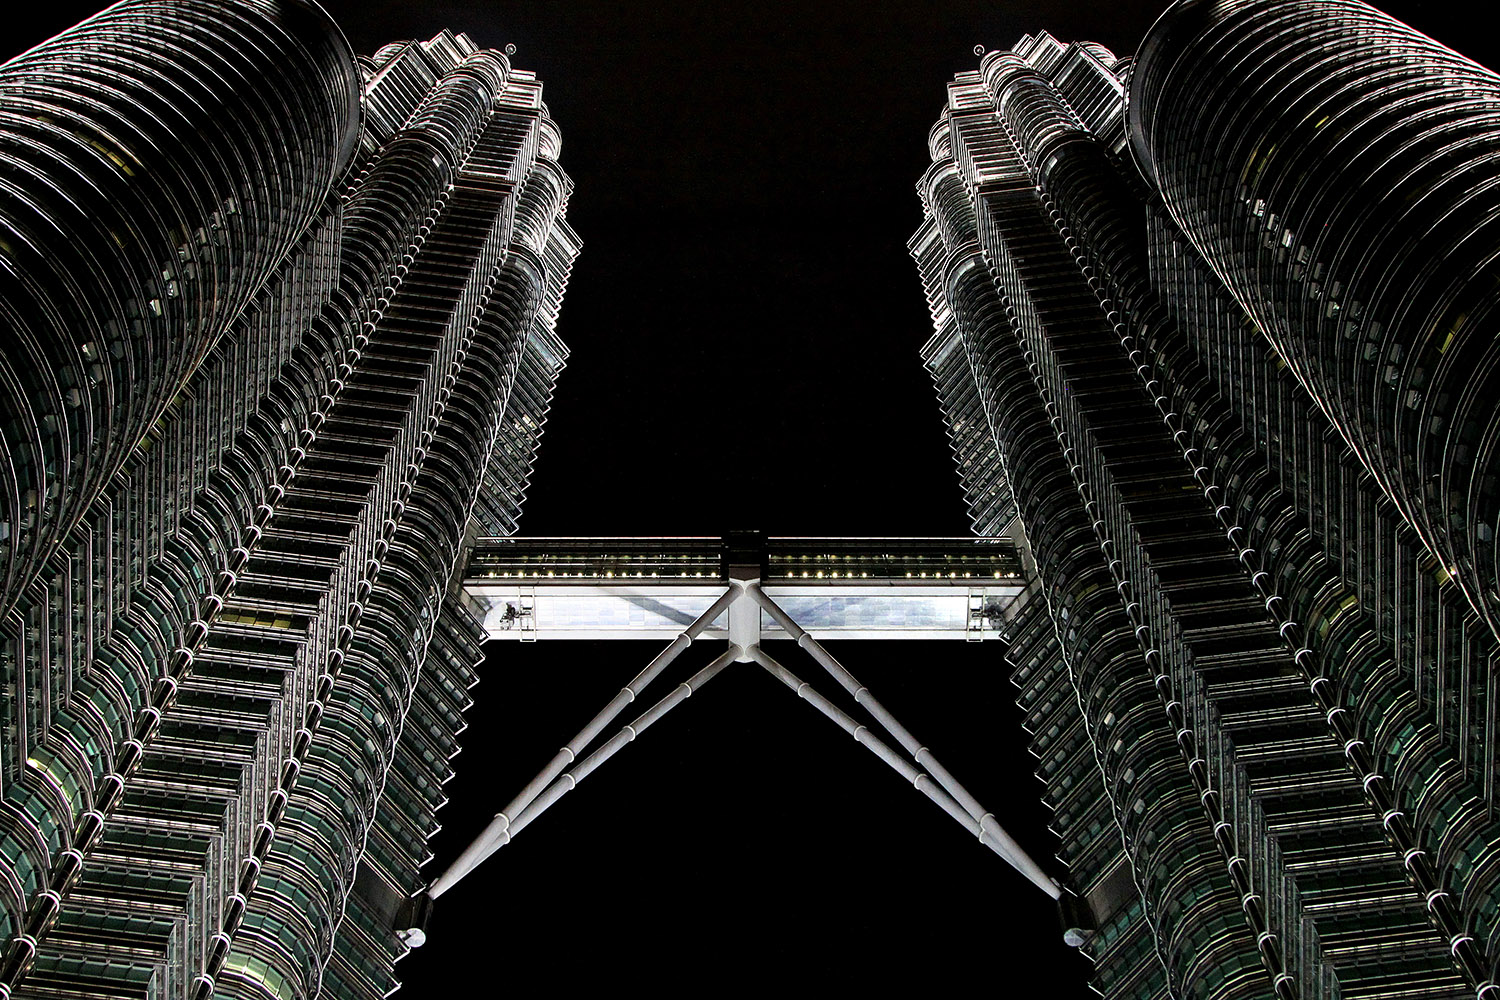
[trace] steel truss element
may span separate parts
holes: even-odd
[[[413,913],[428,913],[431,901],[445,893],[628,743],[734,662],[756,662],[913,784],[958,823],[1055,901],[1061,896],[1060,886],[1031,858],[946,768],[846,668],[759,588],[759,579],[731,579],[729,588],[602,709],[499,813],[410,909]],[[730,648],[572,767],[586,747],[689,645],[727,611]],[[762,610],[873,717],[912,760],[909,760],[761,649]],[[413,948],[426,939],[424,929],[414,926],[400,932]]]
[[[590,742],[625,709],[646,686],[666,669],[688,645],[743,593],[743,585],[736,582],[660,653],[624,688],[566,745],[562,747],[542,771],[509,802],[452,865],[428,888],[428,895],[435,899],[443,894],[498,847],[512,821],[550,785]]]
[[[877,754],[913,780],[916,786],[941,806],[1015,868],[1054,899],[1060,897],[1060,888],[999,824],[993,814],[987,811],[877,699],[815,639],[760,590],[758,583],[752,582],[746,586],[746,594],[776,620],[789,635],[848,692],[854,697],[927,773],[907,773],[905,761],[899,766],[878,749]],[[785,683],[792,676],[762,652],[757,644],[753,654],[759,662]],[[946,795],[939,800],[930,785],[920,781],[930,775]],[[793,687],[801,696],[810,687],[799,681]],[[864,744],[859,732],[869,732],[861,725],[850,733]],[[822,703],[836,709],[820,695],[821,703],[813,702],[827,716]],[[949,808],[949,803],[962,810],[962,815]]]

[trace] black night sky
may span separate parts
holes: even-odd
[[[574,352],[552,407],[523,521],[525,534],[716,535],[741,527],[783,535],[965,534],[968,525],[933,391],[916,352],[931,330],[917,273],[904,245],[922,218],[914,184],[927,165],[926,139],[953,73],[978,66],[973,47],[1001,48],[1038,29],[1131,53],[1165,0],[822,2],[766,6],[668,0],[657,3],[338,0],[327,5],[359,52],[452,27],[490,48],[515,43],[514,65],[536,71],[563,137],[562,164],[577,184],[568,218],[585,242],[565,299],[558,331]],[[667,996],[771,987],[945,996],[973,988],[1003,995],[1084,996],[1087,964],[1063,944],[1053,905],[873,757],[753,666],[737,665],[630,747],[438,903],[426,945],[398,966],[408,997],[436,997],[470,983],[486,997],[523,989],[545,996],[627,987]],[[501,647],[487,662],[433,849],[440,870],[537,769],[659,649],[654,643],[546,644]],[[1054,849],[998,648],[954,643],[853,643],[832,650],[1047,864]],[[1491,66],[1463,6],[1412,1],[1383,7]],[[95,4],[50,3],[30,35],[9,27],[15,52],[92,12]],[[635,708],[642,710],[718,652],[707,643],[683,656]],[[817,667],[783,643],[770,651],[810,681]]]

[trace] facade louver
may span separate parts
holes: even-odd
[[[554,382],[568,355],[554,328],[578,239],[563,219],[572,184],[557,164],[560,140],[533,75],[452,32],[357,57],[325,13],[303,0],[127,0],[0,67],[0,670],[0,997],[383,997],[396,988],[392,965],[406,950],[396,913],[417,890],[485,634],[457,583],[472,537],[513,532]]]
[[[911,241],[936,327],[922,354],[934,377],[978,534],[1016,534],[1035,571],[1035,597],[1011,627],[1009,658],[1069,877],[1071,936],[1095,962],[1094,989],[1117,998],[1498,998],[1500,826],[1495,822],[1497,430],[1495,114],[1499,77],[1355,0],[1189,0],[1171,8],[1130,61],[1095,45],[1031,35],[954,80],[930,143],[933,163],[919,185],[927,219]]]

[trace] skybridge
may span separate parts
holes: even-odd
[[[967,832],[1070,914],[1059,883],[1008,834],[1001,824],[873,694],[821,644],[821,639],[1001,639],[1029,593],[1021,555],[1012,539],[942,538],[778,538],[743,532],[722,538],[482,538],[474,548],[463,587],[495,640],[666,638],[667,644],[520,790],[424,893],[409,900],[397,918],[400,937],[413,947],[422,944],[432,904],[587,777],[718,674],[738,663],[758,665],[901,776]],[[617,720],[691,643],[719,639],[727,649],[627,724]],[[775,658],[761,643],[786,639],[875,724],[866,725]]]
[[[1015,541],[1008,538],[847,538],[765,537],[750,534],[721,537],[574,538],[482,538],[474,550],[464,585],[468,595],[477,604],[491,639],[526,641],[561,639],[670,639],[705,612],[740,569],[810,634],[820,639],[955,639],[978,641],[1004,637],[1006,624],[1020,608],[1026,581]],[[702,638],[728,639],[727,611],[703,629]],[[765,638],[786,638],[786,632],[769,613],[761,611],[761,629]]]

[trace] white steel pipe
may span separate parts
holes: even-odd
[[[1058,886],[1003,828],[993,814],[987,811],[883,705],[813,637],[755,584],[751,583],[745,590],[787,633],[877,720],[946,793],[946,797],[962,809],[969,822],[965,823],[1010,864],[1055,899],[1060,893]],[[831,703],[826,704],[844,718],[849,718]]]
[[[738,646],[731,646],[729,650],[684,682],[583,760],[576,768],[563,773],[517,815],[514,821],[487,846],[468,870],[472,870],[494,853],[507,844],[526,827],[608,759],[729,665],[741,654]]]
[[[733,646],[674,690],[597,749],[570,771],[566,772],[520,814],[508,832],[512,838],[554,803],[621,749],[736,660],[740,655],[740,648]]]
[[[629,705],[642,690],[653,680],[739,596],[743,589],[740,583],[733,584],[659,654],[624,688],[498,813],[481,833],[428,889],[428,894],[435,899],[450,888],[490,853],[490,846],[501,838],[517,816],[571,764],[590,742]]]

